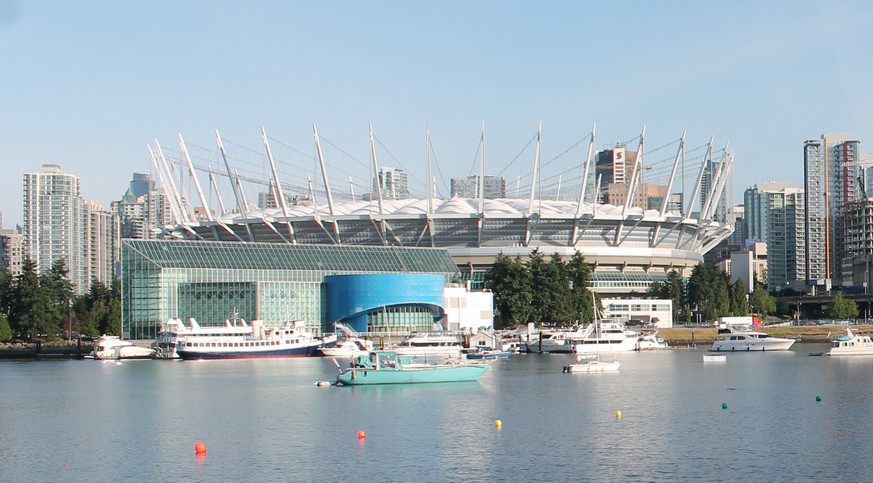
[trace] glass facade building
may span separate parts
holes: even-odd
[[[443,284],[459,277],[457,267],[447,251],[442,249],[385,247],[293,245],[260,243],[142,240],[122,241],[121,260],[122,307],[122,336],[127,339],[150,339],[155,337],[162,321],[172,317],[186,320],[193,316],[201,326],[223,325],[225,320],[237,316],[246,320],[261,319],[267,325],[275,325],[290,320],[304,320],[312,332],[334,331],[329,326],[326,285],[323,281],[326,275],[381,273],[437,275]],[[414,306],[410,306],[412,312],[422,312]]]

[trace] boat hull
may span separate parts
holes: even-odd
[[[362,385],[405,384],[454,382],[472,382],[477,381],[489,366],[485,365],[463,365],[455,366],[424,368],[405,368],[401,370],[382,369],[378,370],[361,368],[348,369],[339,375],[338,383],[351,386]]]
[[[268,350],[228,350],[224,348],[221,350],[197,350],[201,348],[177,348],[176,353],[182,360],[201,360],[226,359],[278,358],[297,357],[310,357],[318,355],[318,348],[319,344],[299,347],[288,347],[280,349]]]
[[[710,350],[714,352],[738,352],[785,351],[789,350],[796,340],[789,339],[780,339],[770,338],[765,341],[757,342],[759,341],[748,342],[730,343],[733,341],[717,341],[711,346]]]
[[[620,367],[620,362],[618,361],[607,362],[597,361],[590,361],[582,363],[572,364],[564,368],[564,373],[593,373],[614,372],[618,372]]]

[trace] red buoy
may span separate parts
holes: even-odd
[[[194,450],[196,454],[201,455],[206,453],[207,449],[206,445],[202,442],[196,442],[194,446]]]
[[[366,438],[366,434],[365,431],[361,430],[357,432],[357,436],[359,440],[365,439]]]

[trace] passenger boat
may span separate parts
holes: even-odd
[[[92,352],[90,356],[95,359],[102,360],[141,359],[146,359],[151,358],[154,351],[150,348],[137,346],[130,342],[122,339],[117,336],[103,335],[95,341]]]
[[[460,358],[462,348],[460,335],[453,332],[441,330],[436,331],[420,332],[414,333],[404,339],[398,344],[390,349],[400,356],[421,357],[433,356],[444,357],[451,357]]]
[[[152,346],[154,353],[153,357],[157,359],[179,359],[176,349],[179,338],[185,337],[193,341],[201,338],[230,337],[247,337],[252,335],[252,327],[248,325],[244,319],[235,318],[225,320],[224,326],[201,327],[193,317],[188,319],[188,326],[178,318],[171,318],[161,323],[161,327]]]
[[[710,349],[715,352],[734,351],[784,351],[789,350],[796,340],[792,339],[773,337],[766,333],[748,330],[732,330],[731,332],[719,334]]]
[[[304,357],[317,355],[319,347],[329,347],[336,344],[336,336],[332,335],[322,338],[308,331],[304,321],[287,322],[280,327],[264,327],[262,321],[256,320],[251,323],[251,335],[187,336],[179,337],[177,341],[176,352],[182,360],[203,359],[273,358],[280,357]]]
[[[864,335],[856,335],[847,327],[847,334],[836,337],[832,340],[832,346],[828,353],[831,356],[854,356],[859,355],[864,356],[869,355],[873,355],[873,340],[870,336]]]
[[[584,336],[579,342],[574,345],[574,353],[628,352],[635,350],[640,335],[636,331],[627,330],[622,322],[616,319],[610,320],[596,320],[588,326]]]
[[[486,364],[460,364],[456,363],[428,364],[414,363],[411,357],[403,357],[393,351],[374,351],[365,356],[353,358],[349,367],[339,373],[336,384],[349,386],[362,385],[401,384],[452,382],[470,382],[477,381],[490,366]]]

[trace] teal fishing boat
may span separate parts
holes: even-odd
[[[336,383],[343,385],[409,384],[414,383],[469,382],[478,380],[484,372],[488,369],[489,365],[451,362],[436,364],[422,363],[415,363],[412,358],[400,356],[391,351],[374,351],[365,356],[360,356],[353,358],[348,368],[340,372]]]

